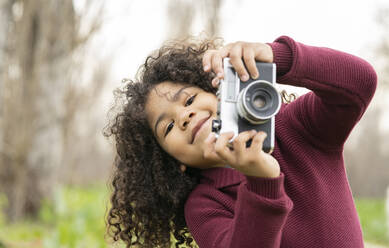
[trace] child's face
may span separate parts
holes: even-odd
[[[185,165],[198,168],[208,168],[218,166],[222,166],[222,161],[216,161],[203,158],[204,148],[205,150],[204,141],[211,131],[212,120],[216,119],[217,103],[217,97],[213,94],[205,91],[197,87],[180,84],[175,84],[167,81],[159,84],[149,93],[146,105],[146,110],[148,122],[157,140],[163,149],[178,160]],[[206,120],[198,131],[194,131],[203,120]],[[195,137],[192,133],[196,133]]]

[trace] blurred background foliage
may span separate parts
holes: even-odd
[[[101,132],[106,122],[107,96],[106,92],[111,90],[113,63],[117,52],[96,37],[104,31],[108,1],[100,0],[0,0],[0,126],[0,247],[110,247],[112,242],[105,234],[104,218],[109,202],[109,190],[106,184],[109,178],[113,156],[112,143],[103,140]],[[386,98],[389,88],[389,5],[376,11],[376,22],[382,34],[370,48],[369,53],[374,55],[374,65],[379,76],[379,82],[376,94],[368,110],[356,127],[345,147],[345,159],[351,187],[355,198],[366,242],[389,246],[388,221],[385,212],[389,213],[389,207],[385,202],[389,181],[389,141],[382,125],[387,105]],[[162,39],[181,38],[192,34],[192,27],[202,20],[201,29],[211,36],[223,36],[223,0],[198,1],[167,0],[162,3],[164,8],[159,11],[165,15],[166,25]],[[236,0],[236,5],[240,6],[240,1]],[[109,102],[113,94],[108,94]],[[106,39],[114,38],[102,35]]]

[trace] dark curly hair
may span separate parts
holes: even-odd
[[[114,91],[116,101],[114,108],[109,111],[116,110],[114,116],[104,130],[104,135],[108,137],[113,136],[115,140],[116,152],[112,182],[111,206],[107,213],[107,233],[115,241],[122,240],[129,247],[170,247],[173,243],[177,248],[182,244],[192,247],[196,245],[187,227],[184,215],[184,204],[189,194],[198,183],[200,174],[198,169],[188,167],[184,173],[180,169],[180,162],[163,150],[157,141],[146,119],[145,106],[148,94],[159,83],[166,81],[176,83],[194,85],[208,92],[216,93],[216,89],[211,86],[211,81],[215,74],[204,72],[202,64],[202,56],[206,50],[219,48],[222,43],[222,39],[200,39],[192,37],[184,40],[166,42],[160,49],[153,52],[139,69],[135,80],[125,80],[125,86]]]

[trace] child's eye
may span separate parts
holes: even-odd
[[[197,95],[196,93],[195,95],[194,95],[188,99],[185,105],[186,106],[191,105],[192,104],[194,99]]]
[[[171,122],[171,124],[170,122],[165,133],[165,136],[170,132],[173,127],[173,123],[175,122]]]
[[[197,94],[195,94],[186,101],[185,106],[188,106],[192,104],[194,99],[195,98]],[[168,126],[165,133],[165,136],[170,132],[174,125],[172,124],[175,122],[170,122]]]

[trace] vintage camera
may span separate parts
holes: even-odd
[[[216,133],[216,138],[221,133],[233,131],[235,135],[232,140],[240,133],[246,131],[254,129],[258,131],[263,131],[268,134],[263,144],[263,151],[268,153],[272,152],[274,148],[275,130],[275,116],[278,112],[281,106],[281,97],[275,87],[276,75],[276,65],[273,63],[265,63],[257,62],[256,64],[259,74],[259,78],[254,80],[250,78],[247,82],[242,82],[234,69],[230,63],[228,57],[224,61],[224,80],[221,80],[218,90],[216,94],[218,98],[217,115],[217,119],[212,121],[212,131]],[[246,143],[246,147],[250,147],[251,139]]]

